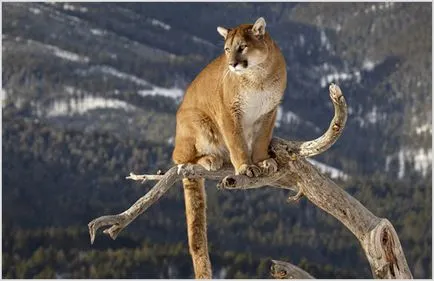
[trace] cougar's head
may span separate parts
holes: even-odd
[[[237,74],[241,74],[247,70],[254,68],[267,60],[269,51],[267,41],[266,43],[267,37],[265,30],[266,24],[265,19],[261,17],[253,24],[244,24],[232,29],[228,29],[223,27],[217,27],[217,30],[225,39],[224,49],[228,66],[231,71]]]

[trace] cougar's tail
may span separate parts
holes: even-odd
[[[212,270],[208,251],[207,234],[206,205],[206,196],[204,184],[206,180],[202,179],[192,179],[184,178],[183,182],[185,202],[187,227],[189,248],[190,253],[192,257],[193,265],[196,279],[212,279]]]

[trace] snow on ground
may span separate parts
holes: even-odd
[[[99,65],[95,66],[91,66],[88,70],[80,70],[79,73],[83,75],[86,75],[90,73],[98,72],[102,72],[102,73],[111,75],[119,78],[122,79],[128,80],[138,85],[143,86],[147,86],[151,85],[149,82],[134,75],[130,74],[120,71],[115,68],[109,66],[103,65]]]
[[[29,10],[31,13],[36,14],[40,14],[41,12],[41,10],[37,8],[30,7]]]
[[[152,88],[150,89],[140,90],[138,93],[143,96],[153,96],[158,95],[167,97],[172,98],[176,100],[181,100],[179,99],[183,96],[184,92],[182,89],[174,87],[172,88],[165,88],[156,86],[152,86]]]
[[[174,137],[172,136],[167,139],[167,144],[172,145],[174,144]]]
[[[320,132],[321,130],[313,123],[309,121],[303,119],[293,112],[292,111],[288,111],[284,112],[283,106],[279,106],[278,109],[276,117],[275,126],[277,128],[278,128],[284,124],[299,124],[303,123],[308,125],[312,127],[315,131],[316,132]]]
[[[351,71],[338,71],[337,69],[333,68],[326,63],[317,68],[320,72],[330,72],[323,75],[320,79],[320,83],[321,87],[325,87],[332,82],[340,82],[348,80],[353,79],[358,83],[362,82],[361,81],[361,73],[359,69],[354,69]],[[372,71],[377,65],[377,63],[369,59],[365,59],[360,69],[364,71]],[[322,38],[323,44],[329,44]]]
[[[54,55],[58,57],[63,59],[72,61],[77,62],[82,62],[86,63],[89,62],[89,58],[85,56],[81,56],[75,53],[64,50],[54,46],[48,46],[46,47],[52,50]]]
[[[378,10],[383,10],[389,9],[393,7],[395,3],[388,1],[390,2],[378,3],[378,5],[374,4],[369,7],[368,7],[364,10],[365,14],[371,13],[372,12],[376,12]]]
[[[206,40],[199,37],[193,35],[192,37],[193,41],[199,43],[210,46],[215,47],[215,45],[209,41]]]
[[[112,75],[119,78],[129,80],[137,84],[137,85],[146,86],[150,85],[150,83],[145,80],[138,77],[134,75],[122,72],[112,67],[108,66],[97,66],[101,72]]]
[[[383,112],[380,112],[376,106],[371,107],[373,109],[368,112],[363,115],[365,116],[361,116],[361,112],[360,107],[357,113],[356,114],[353,108],[349,108],[349,114],[352,114],[351,118],[352,120],[357,122],[361,128],[365,127],[369,124],[375,124],[379,122],[385,122],[387,119],[387,114]]]
[[[403,178],[405,174],[405,158],[404,151],[402,150],[400,150],[398,154],[399,167],[398,174],[398,178]]]
[[[139,90],[138,93],[139,95],[146,96],[153,96],[158,95],[172,98],[176,100],[180,100],[184,93],[183,89],[177,87],[167,88],[156,86],[149,82],[134,75],[122,72],[112,67],[103,65],[101,66],[93,66],[86,70],[82,70],[78,71],[83,75],[87,75],[88,73],[99,72],[97,71],[107,74],[123,79],[128,80],[140,86],[143,86],[147,89]]]
[[[46,117],[52,117],[69,115],[78,114],[82,114],[94,109],[104,108],[123,109],[130,111],[135,109],[135,107],[123,101],[115,99],[108,99],[100,97],[91,96],[87,96],[83,98],[71,98],[67,100],[56,100],[52,105],[47,106],[47,110]]]
[[[5,105],[6,98],[7,94],[6,90],[3,88],[1,90],[1,97],[2,107],[6,106]]]
[[[283,108],[284,107],[280,106],[278,108],[275,125],[277,128],[280,127],[283,122],[286,123],[290,123],[294,122],[296,123],[300,123],[302,120],[299,116],[292,112],[291,111],[283,112]]]
[[[85,7],[80,7],[74,6],[70,4],[65,3],[63,6],[64,11],[65,10],[76,11],[76,10],[82,12],[86,12],[89,10]]]
[[[324,30],[321,30],[320,37],[321,45],[327,49],[325,50],[329,50],[331,49],[331,45],[329,40]]]
[[[300,46],[302,46],[302,48],[305,44],[305,38],[301,33],[299,36]]]
[[[428,123],[423,125],[422,125],[418,127],[416,127],[416,134],[418,135],[422,134],[426,132],[428,132],[432,134],[432,124]]]
[[[360,71],[356,70],[355,71],[351,73],[341,72],[342,73],[337,72],[331,73],[321,77],[320,81],[321,87],[325,87],[331,83],[334,82],[339,82],[352,79],[355,79],[358,84],[361,80],[361,76]]]
[[[350,177],[342,171],[338,169],[327,165],[318,161],[308,158],[306,159],[313,165],[322,173],[328,174],[332,179],[340,178],[346,180]]]
[[[104,30],[96,29],[90,29],[91,33],[94,35],[101,36],[105,34],[105,31]]]
[[[425,176],[432,165],[432,149],[425,151],[424,149],[420,148],[413,153],[414,166],[415,170],[419,172],[423,175]]]
[[[226,278],[228,271],[224,266],[223,269],[222,267],[214,277],[213,275],[213,278],[218,279],[226,279]]]
[[[165,30],[170,30],[171,28],[171,26],[159,20],[155,19],[151,19],[151,21],[150,21],[152,25],[159,27]]]
[[[72,96],[79,94],[90,95],[90,94],[80,89],[70,86],[66,85],[65,87],[64,85],[64,89],[66,93]]]
[[[398,152],[394,154],[386,156],[385,171],[389,171],[391,162],[395,160],[398,165],[398,178],[402,179],[405,175],[408,167],[412,168],[424,176],[426,176],[428,172],[432,166],[432,149],[425,149],[421,148],[417,149],[409,149],[403,148]]]
[[[47,44],[37,41],[29,39],[27,39],[27,43],[30,44],[34,44],[51,51],[53,55],[66,60],[77,62],[82,62],[86,63],[89,62],[89,58],[87,56],[83,56],[60,48],[59,47]],[[21,39],[22,38],[16,37],[16,41],[20,41]]]
[[[68,21],[69,20],[72,25],[74,25],[80,22],[82,22],[82,20],[76,17],[66,13],[57,10],[47,6],[41,5],[38,7],[45,12],[48,16],[49,17],[57,21],[64,23]],[[58,6],[62,5],[62,3],[55,2],[52,3],[49,1],[44,3],[48,4],[49,3]],[[85,8],[80,8],[79,11],[84,12],[88,10]],[[67,4],[67,9],[74,6]]]
[[[373,106],[372,110],[367,113],[366,112],[365,118],[369,123],[374,124],[378,122],[379,121],[385,121],[387,117],[388,116],[384,113],[378,112],[378,110],[376,106]]]
[[[370,71],[374,69],[376,65],[376,63],[368,59],[366,59],[363,63],[362,69],[368,71]]]

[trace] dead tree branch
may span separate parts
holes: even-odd
[[[279,261],[275,260],[272,260],[271,273],[272,277],[278,279],[316,279],[313,277],[308,273],[302,269],[288,262]]]
[[[368,210],[358,201],[321,173],[304,158],[324,152],[339,138],[345,125],[347,116],[347,108],[345,100],[339,87],[333,84],[329,88],[335,111],[334,117],[325,133],[315,140],[304,142],[283,140],[278,138],[273,138],[270,147],[270,153],[278,164],[278,172],[262,177],[252,178],[242,175],[233,175],[233,167],[226,167],[216,172],[210,172],[198,165],[185,165],[171,168],[163,175],[154,176],[144,175],[129,175],[132,180],[158,180],[157,184],[145,195],[136,201],[128,210],[116,215],[99,217],[88,224],[92,244],[94,241],[96,232],[100,227],[111,226],[103,232],[114,238],[130,223],[154,203],[172,186],[183,178],[202,178],[220,181],[218,187],[222,189],[244,189],[259,188],[267,185],[292,190],[297,193],[289,199],[297,200],[304,196],[314,204],[340,221],[356,236],[365,252],[375,278],[385,278],[408,279],[412,277],[397,234],[390,222],[386,219],[378,218]]]

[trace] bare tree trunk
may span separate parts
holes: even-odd
[[[112,226],[103,232],[109,234],[114,240],[122,229],[154,203],[176,182],[184,178],[203,178],[215,180],[221,180],[217,187],[227,189],[247,189],[258,188],[268,185],[295,191],[296,195],[289,198],[291,200],[296,200],[304,196],[317,206],[333,216],[346,226],[357,238],[364,250],[371,267],[374,278],[411,279],[412,275],[410,271],[396,231],[388,220],[376,217],[359,202],[343,190],[327,177],[318,172],[318,170],[304,158],[324,152],[339,138],[346,123],[347,111],[346,102],[338,86],[331,84],[330,89],[330,94],[335,110],[335,114],[327,131],[320,137],[311,141],[301,142],[291,141],[274,138],[270,145],[270,152],[278,164],[278,171],[270,175],[256,178],[252,178],[242,175],[233,175],[233,167],[223,167],[220,171],[210,172],[198,165],[186,165],[170,168],[165,175],[138,175],[130,174],[129,178],[135,180],[155,180],[159,181],[150,191],[127,210],[120,214],[100,217],[92,221],[88,224],[92,244],[94,240],[96,231],[103,226]],[[201,230],[203,235],[200,239],[206,240],[206,231]]]

